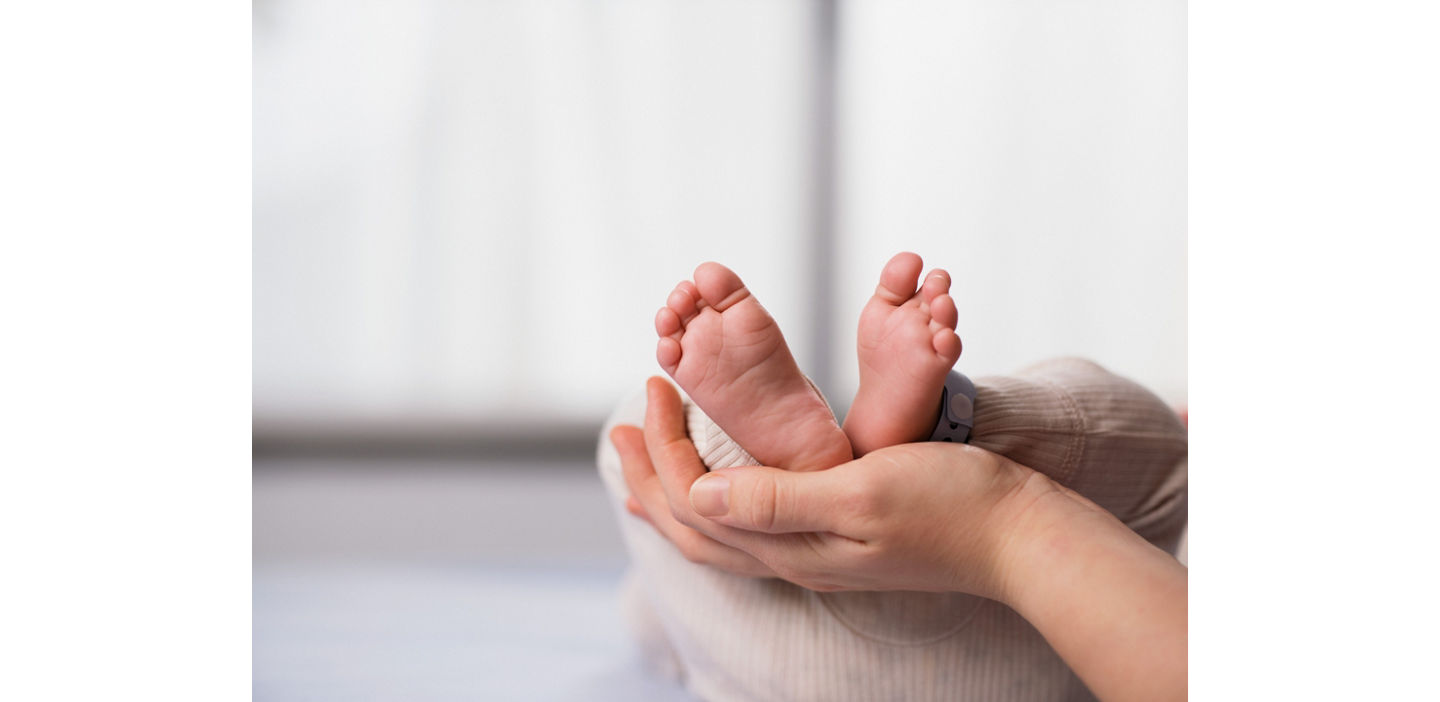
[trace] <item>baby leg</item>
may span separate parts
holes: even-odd
[[[970,444],[1004,455],[1041,472],[1099,504],[1153,544],[1173,553],[1188,518],[1187,479],[1188,432],[1177,414],[1157,396],[1136,383],[1116,375],[1088,360],[1064,358],[1037,363],[1010,376],[976,379],[975,424]]]

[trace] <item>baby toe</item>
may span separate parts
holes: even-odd
[[[931,300],[928,306],[932,320],[947,328],[952,330],[956,328],[958,321],[958,310],[953,298],[948,294],[941,294]]]
[[[681,281],[668,297],[666,304],[676,315],[678,320],[682,326],[695,317],[699,310],[698,303],[700,299],[693,283],[689,281]]]
[[[921,287],[921,298],[927,302],[931,302],[940,295],[948,293],[951,283],[950,275],[943,269],[934,269],[926,278]]]
[[[739,276],[727,267],[715,262],[707,262],[701,264],[694,272],[694,285],[700,299],[717,311],[723,312],[732,305],[746,298],[749,294]]]
[[[960,338],[952,329],[943,329],[932,336],[932,345],[936,354],[951,365],[961,356],[962,346]]]
[[[923,262],[919,255],[909,252],[901,252],[890,259],[882,270],[879,283],[875,291],[875,297],[891,305],[900,305],[910,299],[914,294],[918,277],[923,267]]]
[[[657,312],[654,323],[657,334],[662,337],[669,337],[677,334],[682,331],[683,327],[680,317],[671,307],[667,306],[659,309]]]
[[[682,354],[681,344],[676,339],[669,337],[663,337],[658,340],[656,351],[656,357],[659,364],[667,373],[673,376],[678,367]]]

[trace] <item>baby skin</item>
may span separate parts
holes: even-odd
[[[958,309],[948,293],[951,282],[948,272],[937,268],[920,281],[923,262],[917,254],[900,252],[885,265],[874,294],[864,307],[858,327],[860,386],[842,429],[823,400],[800,371],[777,324],[734,272],[715,262],[700,264],[691,280],[679,282],[655,317],[658,363],[711,419],[762,464],[794,470],[823,470],[886,446],[928,438],[938,417],[941,387],[961,352],[961,342],[955,331]]]

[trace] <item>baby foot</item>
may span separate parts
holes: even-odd
[[[884,267],[875,294],[863,309],[858,327],[859,389],[843,426],[857,457],[886,446],[923,440],[931,434],[938,416],[941,391],[947,374],[961,355],[961,342],[955,331],[958,314],[954,300],[949,296],[950,276],[941,268],[931,273],[917,291],[916,282],[924,264],[918,255],[906,252],[895,255]]]
[[[696,268],[693,281],[680,282],[657,314],[655,324],[658,335],[657,361],[694,402],[725,432],[764,465],[796,470],[825,469],[852,459],[849,443],[823,400],[802,375],[776,323],[732,270],[711,261]]]

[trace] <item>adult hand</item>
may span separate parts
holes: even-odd
[[[910,444],[874,451],[855,461],[819,472],[795,473],[760,466],[725,469],[707,474],[685,432],[679,396],[665,380],[651,378],[645,428],[619,427],[612,433],[632,495],[629,511],[649,520],[691,560],[751,576],[775,575],[810,589],[965,591],[1005,602],[1032,624],[1099,698],[1109,700],[1185,699],[1188,571],[1168,554],[1150,545],[1098,506],[1026,467],[980,449],[954,444]]]
[[[777,576],[814,590],[896,590],[961,591],[1004,600],[1007,593],[1000,560],[1004,556],[1007,525],[1019,516],[1026,485],[1037,480],[1043,490],[1052,483],[1039,474],[1012,461],[974,447],[942,443],[908,444],[874,451],[860,459],[824,471],[800,473],[759,466],[723,469],[707,474],[686,434],[680,396],[667,381],[653,377],[647,385],[647,416],[644,430],[623,425],[612,433],[633,498],[626,505],[673,542],[688,559],[749,576]]]

